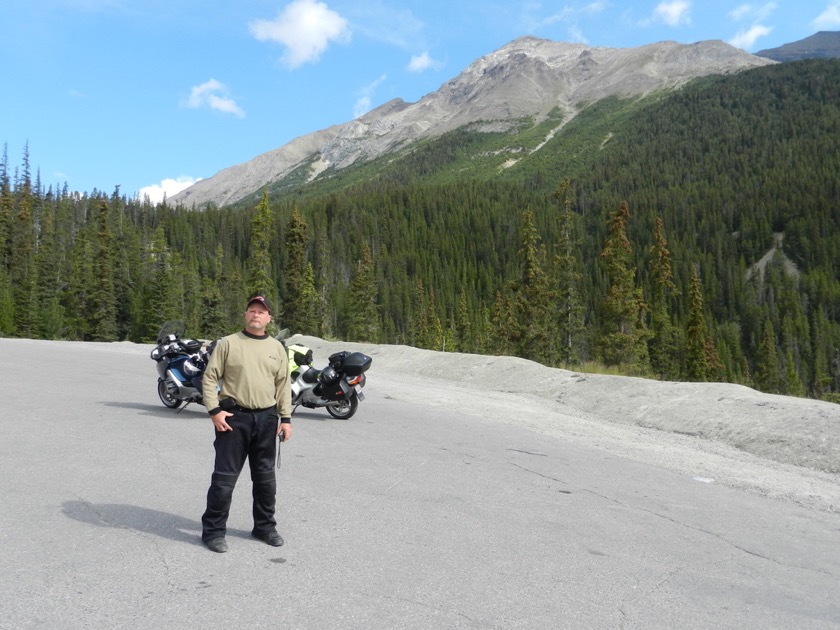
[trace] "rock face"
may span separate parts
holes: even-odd
[[[524,37],[516,40],[474,62],[456,77],[415,103],[393,100],[352,121],[300,137],[283,146],[244,163],[227,168],[172,197],[171,202],[197,207],[210,203],[220,206],[234,202],[270,183],[280,181],[297,169],[306,167],[310,180],[329,167],[344,168],[359,160],[367,160],[402,148],[420,139],[437,136],[460,127],[481,121],[496,130],[507,121],[533,116],[539,121],[555,108],[561,108],[567,121],[576,114],[578,106],[612,96],[633,97],[664,89],[673,89],[696,77],[730,73],[776,62],[749,54],[720,41],[706,41],[688,45],[666,41],[630,49],[610,49]]]

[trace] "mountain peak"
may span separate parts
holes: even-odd
[[[564,114],[564,123],[575,116],[580,105],[594,102],[610,96],[637,97],[662,89],[673,89],[696,77],[728,73],[775,62],[754,56],[720,41],[705,41],[687,45],[668,41],[627,49],[598,48],[579,43],[559,42],[525,35],[474,61],[458,75],[415,103],[394,99],[352,121],[298,138],[286,145],[203,180],[173,197],[172,202],[199,206],[209,203],[221,205],[232,203],[265,186],[282,180],[294,171],[307,167],[310,180],[329,168],[344,168],[359,160],[368,160],[399,149],[425,138],[434,137],[479,121],[496,129],[531,116],[539,123],[558,107]]]

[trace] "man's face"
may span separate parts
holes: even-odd
[[[244,314],[245,320],[245,327],[251,332],[258,334],[262,334],[271,320],[271,316],[265,306],[258,302],[250,304]]]

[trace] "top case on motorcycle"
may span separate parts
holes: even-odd
[[[351,376],[357,376],[367,371],[370,367],[372,363],[372,358],[360,352],[351,353],[343,359],[343,370],[346,375]]]

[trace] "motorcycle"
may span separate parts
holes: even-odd
[[[324,407],[331,416],[337,419],[349,419],[356,413],[359,403],[365,399],[362,390],[366,383],[366,372],[372,364],[372,358],[360,352],[343,351],[330,355],[327,366],[319,370],[312,366],[313,358],[312,351],[304,346],[295,344],[286,346],[289,357],[291,382],[292,404],[295,409],[300,406],[312,409]]]
[[[150,358],[155,361],[158,374],[158,394],[164,406],[174,409],[190,403],[203,404],[201,379],[208,362],[210,351],[201,341],[184,337],[185,329],[184,321],[172,320],[164,323],[157,335],[156,347],[150,352]]]

